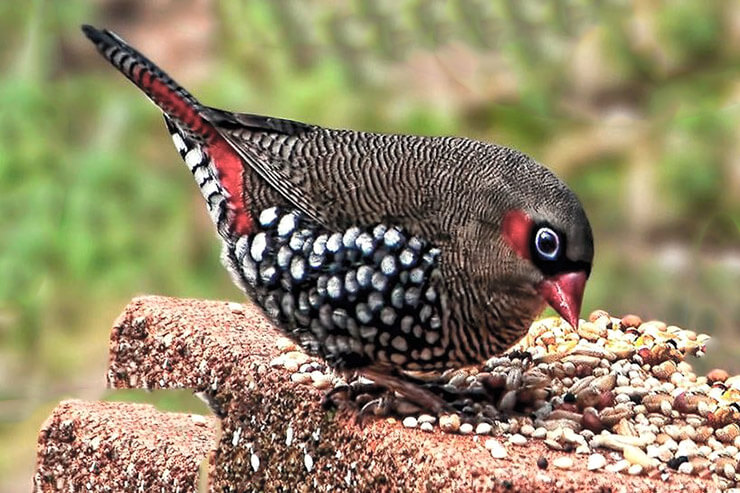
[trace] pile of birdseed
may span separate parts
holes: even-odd
[[[278,343],[281,354],[271,365],[288,369],[294,382],[312,385],[318,388],[347,387],[350,400],[360,408],[371,406],[373,414],[399,417],[405,427],[431,432],[437,427],[444,432],[488,436],[484,444],[495,458],[506,459],[510,447],[521,446],[534,439],[542,440],[551,449],[589,455],[587,469],[665,477],[674,471],[712,479],[723,489],[737,486],[740,478],[740,375],[730,377],[724,370],[714,370],[705,376],[697,376],[684,358],[688,355],[702,356],[709,337],[657,321],[644,322],[634,314],[618,319],[597,310],[575,330],[560,318],[547,318],[534,323],[525,337],[505,354],[488,360],[483,366],[452,370],[436,375],[409,374],[409,379],[443,397],[457,412],[435,416],[423,413],[417,406],[361,377],[347,381],[333,373],[324,363],[301,352],[291,340],[281,339]],[[570,469],[572,462],[566,455],[553,462],[554,467]],[[545,459],[539,467],[549,467]]]

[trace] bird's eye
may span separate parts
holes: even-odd
[[[558,256],[560,252],[560,239],[557,233],[548,227],[541,227],[536,234],[534,242],[536,250],[539,256],[545,260],[555,260]]]

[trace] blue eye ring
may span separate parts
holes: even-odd
[[[544,260],[556,260],[559,256],[561,243],[559,235],[549,227],[543,226],[538,229],[535,235],[534,244],[538,256]]]

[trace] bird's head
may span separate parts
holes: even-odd
[[[548,171],[527,194],[530,198],[504,213],[501,225],[501,231],[504,241],[513,252],[513,260],[519,275],[533,285],[540,296],[545,301],[573,327],[577,328],[585,285],[590,274],[594,252],[592,230],[581,204],[570,189]]]

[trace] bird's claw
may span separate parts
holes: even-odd
[[[351,396],[351,389],[349,385],[342,383],[329,390],[324,396],[322,400],[322,406],[324,410],[337,409],[342,402],[347,402]],[[346,394],[343,397],[342,394]]]

